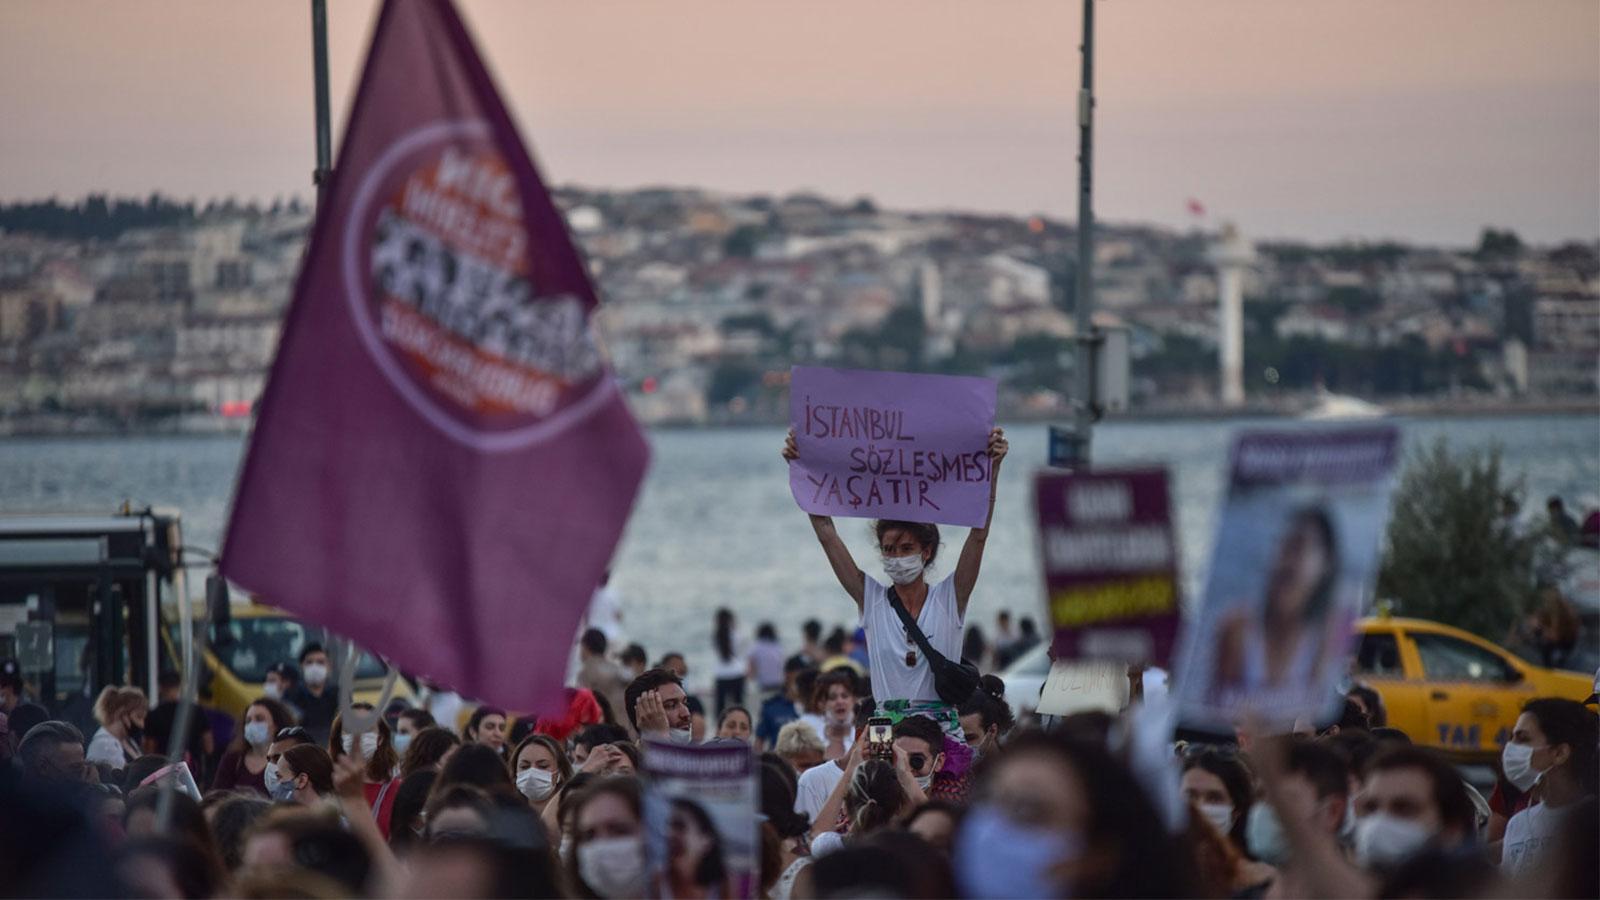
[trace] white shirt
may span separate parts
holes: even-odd
[[[813,823],[838,783],[844,777],[844,772],[837,763],[829,761],[812,767],[799,776],[796,794],[795,811],[807,817]]]
[[[907,637],[905,627],[887,600],[887,587],[867,574],[864,578],[862,626],[865,630],[870,660],[872,693],[879,703],[889,700],[939,701],[932,671],[919,647]],[[934,649],[953,661],[960,659],[963,622],[959,614],[952,575],[929,587],[927,597],[916,621]],[[906,666],[907,651],[916,653],[916,666]]]
[[[713,679],[720,680],[742,679],[746,677],[748,669],[748,647],[745,641],[735,635],[731,637],[732,658],[722,661],[713,641],[713,656],[715,660],[713,668]]]
[[[93,735],[85,753],[85,760],[90,763],[104,763],[115,769],[124,769],[127,763],[126,753],[122,741],[109,733],[105,728],[101,727]]]
[[[809,724],[823,741],[825,751],[830,742],[827,733],[827,721],[823,716],[813,713],[806,713],[801,716],[799,721]],[[844,750],[848,753],[853,745],[855,738],[855,730],[853,726],[846,728],[843,743]]]
[[[618,643],[623,636],[622,619],[622,606],[620,594],[608,584],[597,589],[593,595],[586,616],[586,626],[602,631],[606,635],[608,643]]]
[[[1520,877],[1547,860],[1547,855],[1559,837],[1565,818],[1564,811],[1551,809],[1539,802],[1516,814],[1508,821],[1504,835],[1501,866],[1503,874],[1512,878]]]

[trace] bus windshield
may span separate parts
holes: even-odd
[[[328,644],[326,632],[320,627],[303,623],[291,618],[276,616],[233,617],[227,628],[231,640],[214,640],[211,649],[221,663],[246,684],[265,681],[267,667],[279,662],[297,663],[301,648],[312,642]],[[356,679],[382,678],[387,670],[382,661],[369,652],[361,651],[355,674]],[[172,639],[177,647],[177,626],[173,625]],[[329,655],[336,674],[338,662]]]

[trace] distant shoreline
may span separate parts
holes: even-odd
[[[245,436],[253,420],[202,415],[192,415],[136,424],[121,424],[84,417],[57,416],[0,419],[0,440],[11,438],[209,436]],[[1459,401],[1399,400],[1383,405],[1389,419],[1418,417],[1445,418],[1494,418],[1593,415],[1600,427],[1600,399],[1571,399],[1539,401]],[[1215,406],[1178,405],[1145,407],[1107,416],[1100,424],[1220,420],[1225,419],[1272,419],[1299,420],[1305,405],[1279,406],[1256,404],[1235,408]],[[703,422],[665,421],[647,424],[650,430],[690,431],[729,428],[767,428],[785,425],[787,420],[772,416],[746,415]],[[1070,421],[1066,412],[1007,411],[999,417],[1000,421],[1032,424]],[[1326,419],[1322,422],[1361,420]]]

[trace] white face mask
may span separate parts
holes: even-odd
[[[1532,757],[1536,749],[1530,745],[1508,742],[1504,747],[1502,753],[1502,769],[1507,779],[1520,791],[1525,792],[1532,788],[1542,773],[1533,767]]]
[[[639,897],[643,895],[646,884],[645,854],[641,839],[636,836],[593,840],[577,848],[577,855],[580,878],[598,895],[605,898]]]
[[[397,754],[404,755],[408,748],[414,735],[410,733],[395,733],[392,738],[392,744]]]
[[[1220,832],[1225,835],[1229,834],[1235,819],[1234,807],[1230,804],[1224,803],[1202,803],[1197,806],[1199,813]]]
[[[276,700],[281,699],[282,692],[281,683],[275,681],[263,683],[263,693],[266,697]]]
[[[1358,820],[1355,833],[1355,856],[1357,864],[1367,869],[1390,868],[1414,854],[1430,841],[1433,835],[1425,826],[1411,820],[1402,819],[1386,813],[1374,813]]]
[[[516,785],[519,791],[531,801],[541,802],[547,799],[554,791],[553,773],[548,770],[531,767],[518,773],[516,780]]]
[[[669,738],[672,743],[683,745],[691,744],[693,740],[692,729],[688,728],[672,729],[669,733]]]
[[[269,724],[258,720],[246,723],[243,731],[245,739],[249,745],[259,748],[266,746],[270,741]]]
[[[375,731],[369,731],[361,734],[361,746],[364,758],[370,759],[377,749],[379,737]],[[341,742],[344,753],[348,755],[352,752],[353,742],[353,735],[346,733],[341,735]]]
[[[304,670],[304,674],[306,683],[315,686],[319,686],[325,683],[328,675],[328,671],[326,665],[313,663],[306,666]]]
[[[920,554],[915,554],[910,556],[884,558],[884,569],[886,573],[896,585],[907,585],[916,581],[920,578],[924,570],[925,564]]]
[[[919,788],[926,794],[933,782],[933,775],[926,775],[924,776],[915,776],[914,779]]]
[[[269,796],[273,795],[279,782],[278,769],[278,761],[267,762],[267,764],[263,771],[263,785]]]

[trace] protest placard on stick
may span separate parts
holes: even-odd
[[[699,745],[681,745],[650,739],[646,744],[644,767],[648,783],[645,799],[648,861],[652,872],[649,897],[697,896],[752,899],[758,891],[760,868],[756,810],[758,805],[755,757],[748,745],[730,741]]]
[[[794,367],[791,380],[790,419],[800,457],[790,466],[791,492],[803,511],[819,515],[891,519],[979,527],[986,524],[992,471],[987,449],[995,414],[996,382],[984,378],[806,367]]]

